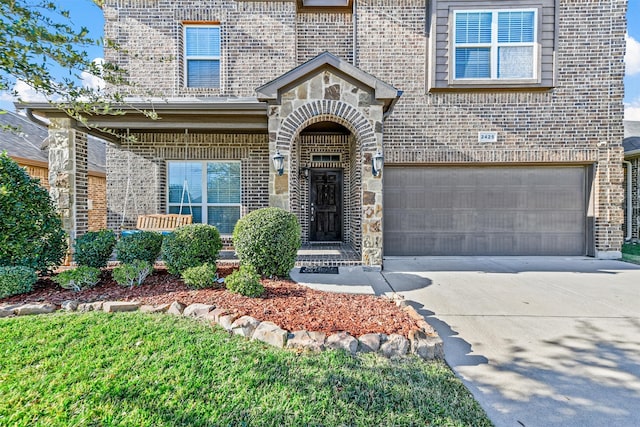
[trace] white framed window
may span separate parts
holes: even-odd
[[[204,223],[216,226],[221,234],[232,234],[234,226],[240,217],[241,201],[241,161],[168,161],[167,166],[168,213],[192,214],[194,223]]]
[[[183,37],[184,41],[184,66],[185,86],[191,88],[220,88],[220,54],[221,50],[220,33],[220,29],[219,25],[185,25]]]
[[[505,10],[455,10],[453,17],[453,81],[475,80],[524,81],[528,82],[537,80],[539,71],[538,58],[537,21],[538,9],[509,9]]]

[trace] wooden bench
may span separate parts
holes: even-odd
[[[137,221],[137,229],[145,231],[166,232],[170,232],[181,226],[187,225],[192,223],[192,215],[172,214],[151,214],[147,215],[139,215]]]

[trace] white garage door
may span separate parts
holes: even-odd
[[[386,256],[437,255],[584,255],[586,251],[586,167],[402,167],[386,166],[384,172],[384,251]]]

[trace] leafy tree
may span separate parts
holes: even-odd
[[[29,177],[26,171],[22,168],[5,153],[0,153],[0,266],[24,266],[43,272],[61,263],[66,251],[66,241],[61,220],[56,212],[47,190],[39,185],[39,180]]]
[[[53,104],[78,121],[87,125],[87,116],[93,114],[104,114],[119,115],[123,113],[117,106],[124,103],[122,95],[112,88],[127,86],[126,73],[116,65],[111,63],[95,64],[85,50],[90,46],[105,46],[111,49],[119,49],[112,41],[91,38],[86,27],[75,28],[71,21],[69,11],[61,9],[53,0],[0,0],[0,92],[10,90],[19,79],[46,97]],[[81,86],[80,77],[83,72],[102,78],[112,89],[107,91]],[[104,0],[76,0],[86,2],[89,7],[101,7]],[[58,79],[55,70],[66,70],[66,75]],[[140,111],[150,117],[157,118],[154,112]]]

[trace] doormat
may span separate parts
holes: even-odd
[[[338,267],[336,266],[312,266],[308,267],[304,266],[306,267],[301,267],[300,272],[301,273],[306,273],[327,274],[339,274]]]

